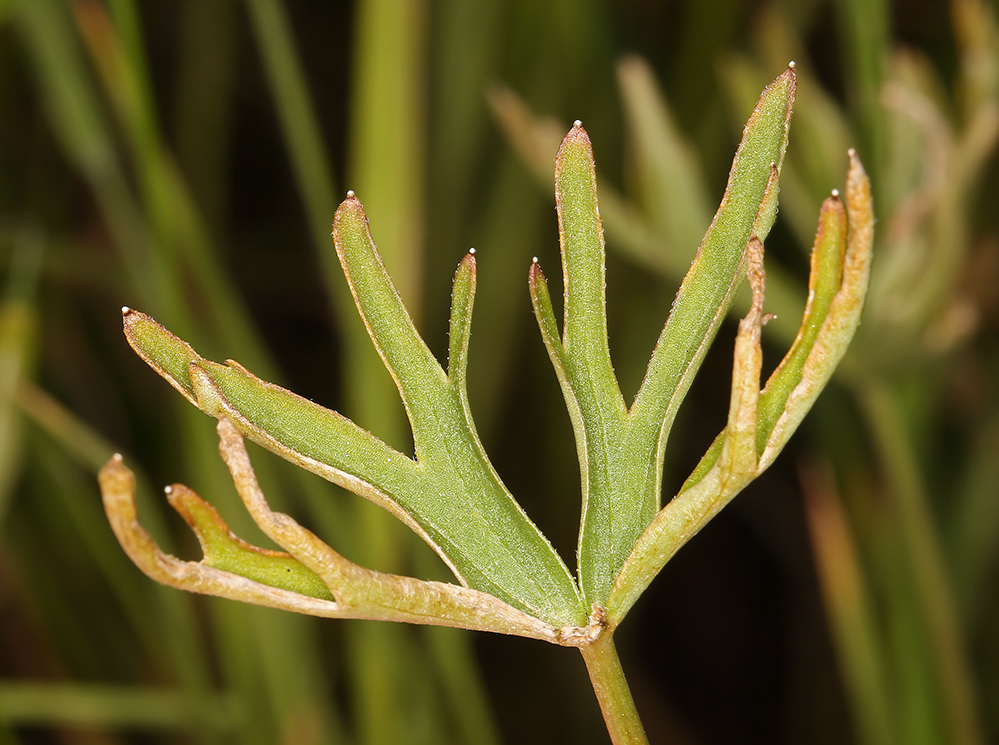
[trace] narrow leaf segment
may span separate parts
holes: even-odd
[[[637,540],[659,510],[663,461],[667,437],[677,410],[743,279],[745,246],[753,234],[763,241],[776,215],[777,183],[784,155],[795,88],[793,65],[765,89],[745,128],[743,139],[734,159],[726,192],[681,288],[649,364],[647,375],[630,410],[625,406],[612,365],[607,333],[603,234],[597,201],[594,161],[589,138],[578,122],[564,139],[556,160],[556,197],[559,220],[565,294],[563,333],[559,336],[543,275],[537,265],[531,267],[530,286],[536,317],[563,392],[575,433],[582,483],[582,509],[578,558],[579,583],[587,602],[603,605]]]
[[[753,290],[753,307],[740,325],[736,346],[728,427],[720,434],[677,495],[659,513],[644,532],[618,576],[608,602],[608,617],[613,624],[619,622],[666,562],[728,502],[773,462],[830,378],[858,327],[868,284],[873,242],[873,211],[869,180],[856,154],[851,149],[845,207],[836,193],[825,201],[821,212],[812,255],[809,300],[796,341],[769,379],[765,389],[759,393],[760,331],[766,316],[762,314],[763,289],[762,244],[754,234],[747,245],[748,269]]]

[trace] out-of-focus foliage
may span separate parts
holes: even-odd
[[[450,277],[469,245],[478,248],[478,295],[469,368],[471,406],[499,471],[571,567],[579,494],[571,432],[530,312],[525,276],[532,256],[558,263],[550,183],[558,137],[581,118],[595,144],[609,254],[611,353],[626,396],[634,393],[662,319],[724,184],[728,158],[759,89],[792,59],[797,61],[798,95],[777,224],[768,242],[767,338],[783,351],[797,323],[817,207],[846,172],[845,148],[856,147],[872,175],[879,226],[871,296],[855,349],[780,463],[673,561],[617,635],[651,739],[664,742],[977,743],[999,737],[999,541],[999,225],[996,212],[999,57],[995,2],[980,0],[892,7],[883,2],[537,2],[222,0],[5,0],[0,7],[0,742],[388,743],[603,742],[603,729],[576,659],[559,649],[444,630],[306,619],[160,588],[139,575],[116,545],[101,512],[94,473],[115,449],[142,466],[139,510],[162,547],[196,555],[158,489],[181,479],[212,501],[238,534],[265,545],[242,511],[216,453],[214,428],[133,358],[120,333],[118,306],[142,307],[214,358],[236,357],[255,371],[342,411],[399,449],[409,449],[398,399],[352,308],[328,235],[336,201],[348,185],[363,197],[382,254],[432,351],[445,357]],[[382,569],[446,578],[442,565],[389,516],[271,458],[253,454],[265,492],[353,560]],[[724,422],[731,348],[722,340],[680,414],[674,439],[691,445],[666,461],[671,494]],[[538,473],[534,461],[565,465]]]

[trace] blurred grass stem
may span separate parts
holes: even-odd
[[[9,724],[16,726],[62,726],[107,729],[139,729],[144,730],[171,729],[200,730],[204,728],[226,731],[231,729],[239,717],[237,704],[231,697],[221,696],[194,697],[188,693],[166,689],[144,689],[133,686],[113,686],[55,683],[0,682],[0,713]]]
[[[984,741],[978,725],[972,677],[951,591],[947,568],[929,505],[929,499],[916,457],[915,446],[908,435],[903,413],[894,393],[883,383],[871,381],[861,392],[860,399],[884,467],[899,520],[915,586],[930,641],[931,651],[939,682],[939,696],[945,711],[949,743],[956,745],[983,745]]]

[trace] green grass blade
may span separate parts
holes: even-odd
[[[309,93],[301,59],[296,49],[289,18],[280,0],[247,0],[252,28],[262,59],[283,134],[307,214],[313,240],[324,266],[327,282],[331,288],[340,286],[340,273],[330,248],[329,229],[331,216],[336,206],[336,189],[329,156],[322,137],[316,113]]]
[[[990,585],[993,569],[999,560],[999,498],[999,460],[994,456],[999,450],[999,416],[994,415],[976,432],[971,456],[958,493],[960,497],[947,525],[947,545],[954,578],[955,593],[966,629],[972,629],[984,621],[982,614],[988,594],[985,589]]]
[[[45,684],[18,682],[1,682],[0,687],[0,716],[14,726],[75,727],[87,726],[114,729],[160,730],[165,729],[197,730],[203,728],[231,731],[239,717],[239,708],[236,701],[226,696],[195,697],[187,693],[166,689],[76,684]]]
[[[688,265],[711,218],[711,204],[696,153],[679,129],[649,65],[639,56],[627,56],[618,65],[618,79],[632,142],[635,149],[634,158],[639,202],[665,243],[662,251],[676,254],[678,263]]]
[[[869,153],[868,159],[877,180],[885,166],[885,131],[883,109],[881,101],[882,89],[885,79],[885,69],[890,51],[889,33],[890,25],[890,11],[888,3],[883,0],[838,0],[837,5],[839,27],[844,40],[846,77],[851,83],[850,94],[859,117],[861,131],[864,138],[864,152]]]
[[[176,81],[172,89],[170,127],[179,167],[190,186],[193,199],[198,205],[213,236],[218,240],[225,229],[225,218],[229,202],[228,170],[233,133],[237,63],[237,0],[218,0],[210,3],[187,2],[181,12]]]
[[[132,195],[108,132],[108,124],[97,104],[95,87],[84,71],[86,67],[66,9],[52,0],[39,0],[35,2],[20,2],[13,6],[17,22],[37,74],[41,97],[47,108],[54,131],[63,148],[88,181],[117,246],[133,286],[153,304],[158,304],[158,285],[148,252],[148,233],[138,205]]]
[[[0,527],[2,527],[7,507],[21,467],[21,414],[17,405],[24,381],[32,375],[38,334],[36,312],[34,306],[42,253],[42,247],[37,236],[24,235],[16,242],[6,289],[0,307]]]
[[[270,377],[275,377],[275,371],[230,280],[222,270],[215,248],[170,153],[166,149],[152,101],[151,86],[139,42],[130,37],[139,31],[130,19],[134,13],[130,0],[118,0],[118,16],[124,19],[124,32],[115,27],[100,4],[79,5],[76,15],[77,24],[128,140],[151,237],[150,245],[156,264],[160,304],[169,318],[190,337],[200,339],[223,336],[237,345],[244,357]],[[196,300],[202,301],[210,312],[196,320],[191,309]],[[188,278],[192,278],[200,295],[193,298]]]
[[[903,538],[908,566],[915,589],[921,622],[925,627],[932,663],[940,684],[941,704],[945,712],[947,741],[959,745],[979,745],[985,742],[979,727],[972,675],[954,601],[938,533],[928,505],[928,497],[913,444],[906,429],[896,393],[877,383],[869,383],[861,393],[861,401],[887,475]]]
[[[899,742],[893,723],[894,702],[889,690],[882,647],[884,643],[879,631],[870,589],[863,570],[859,550],[830,474],[816,468],[805,473],[806,513],[812,539],[812,545],[831,632],[836,645],[847,694],[850,699],[860,741],[866,745],[889,745]]]
[[[500,745],[495,719],[489,703],[488,695],[480,678],[476,673],[476,661],[471,636],[440,627],[426,627],[422,631],[437,669],[437,673],[448,705],[448,715],[455,723],[457,742],[481,745]]]
[[[192,701],[213,695],[208,661],[197,628],[192,597],[143,581],[109,532],[107,521],[93,487],[93,471],[74,468],[68,458],[72,448],[61,449],[45,438],[31,438],[36,478],[42,473],[40,486],[54,513],[42,530],[56,532],[33,559],[44,566],[48,554],[63,553],[62,562],[83,562],[84,566],[100,572],[114,602],[99,614],[123,615],[131,628],[131,633],[117,637],[113,649],[105,649],[107,655],[133,657],[137,651],[131,635],[139,642],[140,660],[164,679],[178,682]],[[216,732],[206,729],[197,733],[199,742],[217,742]],[[47,612],[66,615],[50,597],[45,604],[54,606]],[[142,512],[152,522],[156,522],[156,505]],[[58,440],[68,433],[50,432]],[[85,426],[75,430],[86,434]],[[56,643],[63,635],[56,633]]]

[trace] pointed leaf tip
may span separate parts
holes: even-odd
[[[456,269],[455,278],[455,282],[464,273],[470,274],[473,282],[476,274],[477,264],[476,256],[473,248],[463,256]]]
[[[591,152],[589,156],[592,160],[592,144],[587,132],[582,125],[581,121],[577,120],[563,139],[556,156],[556,179],[560,165],[564,161],[567,150],[577,144]]]
[[[345,220],[362,220],[365,225],[367,225],[367,218],[360,200],[355,195],[351,189],[347,194],[346,198],[340,203],[335,213],[333,223],[333,229],[334,235],[338,230]]]
[[[529,269],[529,283],[532,288],[534,286],[539,282],[545,283],[547,280],[538,262],[537,257],[534,257]]]
[[[140,357],[192,403],[196,404],[190,380],[188,376],[188,368],[190,364],[201,359],[191,346],[168,330],[148,315],[132,309],[128,309],[123,314],[123,329],[129,344]]]
[[[339,205],[334,216],[332,230],[332,235],[337,246],[338,254],[341,249],[340,245],[341,239],[345,233],[349,233],[360,228],[363,232],[368,232],[368,220],[362,204],[352,191],[348,191],[347,196]]]

